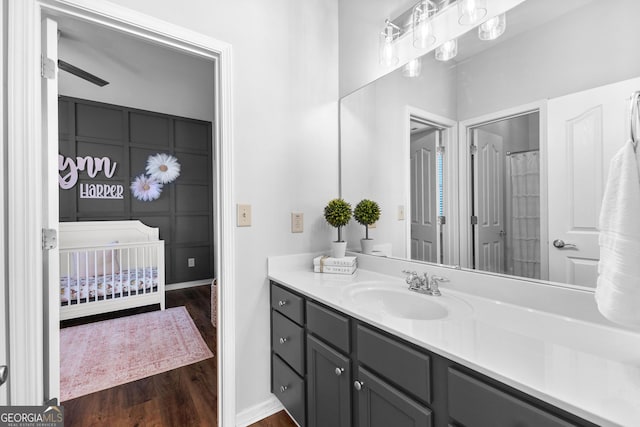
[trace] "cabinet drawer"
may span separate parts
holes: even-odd
[[[307,325],[307,329],[314,334],[325,340],[330,344],[348,354],[350,349],[349,328],[349,319],[346,317],[334,311],[309,301],[306,302]]]
[[[271,307],[289,318],[300,325],[304,324],[304,302],[303,298],[292,293],[272,283],[271,290]]]
[[[430,357],[417,351],[402,343],[372,330],[362,325],[357,326],[357,357],[360,362],[397,386],[421,400],[427,403],[431,403]]]
[[[272,311],[272,350],[276,353],[302,376],[304,373],[304,329],[282,315],[276,311]]]
[[[276,355],[272,355],[272,391],[295,420],[301,427],[305,426],[306,417],[305,406],[306,397],[305,392],[304,380],[299,376]]]
[[[453,368],[448,369],[448,395],[449,415],[457,422],[467,427],[496,426],[544,427],[564,427],[575,426],[528,403],[467,375]]]

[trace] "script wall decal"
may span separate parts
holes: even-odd
[[[78,183],[79,172],[86,171],[90,178],[94,178],[102,171],[106,178],[113,178],[118,164],[107,157],[91,157],[89,156],[73,158],[59,155],[58,161],[59,177],[59,185],[61,189],[67,190],[72,188]],[[124,189],[123,185],[117,184],[89,183],[81,183],[79,194],[79,198],[92,199],[124,199]]]

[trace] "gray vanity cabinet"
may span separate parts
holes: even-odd
[[[280,401],[300,427],[306,427],[306,396],[305,363],[304,300],[299,296],[283,288],[271,285],[271,391]]]
[[[349,427],[351,423],[351,371],[349,358],[341,354],[330,346],[311,335],[307,335],[307,369],[308,423],[308,427]]]
[[[596,425],[497,381],[336,310],[323,305],[272,282],[271,291],[272,392],[301,427],[513,427],[596,427]]]

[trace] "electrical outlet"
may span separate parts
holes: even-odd
[[[188,267],[191,268],[195,267],[195,258],[188,258]]]
[[[303,213],[296,212],[292,212],[291,215],[291,232],[294,233],[302,233],[304,228],[304,222]]]
[[[405,209],[404,205],[399,205],[398,208],[398,221],[405,220]]]
[[[251,213],[251,205],[245,204],[237,204],[237,227],[247,227],[251,226],[251,220],[252,222]]]

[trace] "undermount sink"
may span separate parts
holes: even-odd
[[[384,282],[367,282],[351,285],[346,291],[345,297],[356,306],[367,311],[404,319],[417,320],[435,320],[442,319],[462,310],[469,311],[470,307],[460,300],[447,295],[437,296],[430,296],[411,291],[401,285]]]

